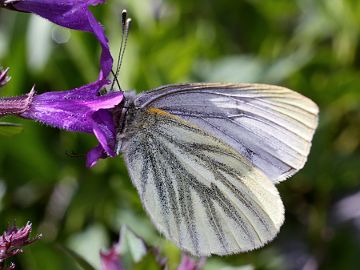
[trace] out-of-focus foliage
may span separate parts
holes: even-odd
[[[19,133],[23,130],[22,126],[18,124],[4,122],[0,122],[0,136],[11,136],[15,135]]]
[[[185,0],[108,0],[107,4],[92,9],[107,30],[113,54],[117,53],[121,38],[120,13],[126,7],[133,21],[125,59],[119,79],[124,89],[136,89],[140,91],[165,84],[190,81],[251,82],[274,83],[294,89],[313,99],[320,106],[320,121],[309,159],[304,169],[289,180],[278,185],[286,208],[286,220],[277,238],[265,247],[256,251],[225,257],[211,257],[204,269],[253,269],[357,269],[360,251],[360,171],[360,53],[359,42],[360,20],[360,1],[352,0],[280,0],[274,1],[252,0],[225,1]],[[84,153],[96,144],[95,138],[84,134],[72,134],[27,121],[7,117],[4,121],[23,124],[23,133],[10,137],[0,136],[0,229],[15,220],[20,224],[32,220],[34,231],[43,233],[43,239],[27,249],[15,259],[18,269],[79,269],[72,259],[60,252],[57,245],[63,245],[83,256],[95,267],[99,266],[99,249],[108,246],[115,241],[121,225],[126,224],[149,243],[160,248],[161,252],[169,259],[170,269],[174,269],[180,260],[180,251],[157,232],[142,208],[137,194],[130,181],[121,157],[102,161],[91,170],[85,168]],[[9,67],[12,80],[1,91],[2,96],[28,93],[34,83],[38,92],[73,88],[97,79],[100,48],[91,35],[62,29],[32,15],[0,10],[0,66]]]

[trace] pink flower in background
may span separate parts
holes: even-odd
[[[0,269],[3,269],[4,264],[5,260],[24,251],[21,249],[25,246],[30,244],[39,239],[42,235],[39,235],[33,238],[29,238],[32,228],[31,224],[29,221],[25,226],[19,229],[14,225],[8,228],[0,237]],[[15,265],[12,263],[9,269],[14,269]]]
[[[125,270],[125,269],[122,264],[122,260],[120,255],[119,244],[117,243],[112,246],[111,249],[105,251],[101,251],[100,253],[101,265],[101,269],[104,270]]]
[[[121,228],[119,240],[108,250],[100,252],[101,266],[101,270],[129,270],[133,268],[126,268],[123,262],[131,260],[135,265],[150,257],[157,267],[156,269],[168,270],[167,258],[160,254],[160,249],[149,245],[140,237],[125,226]],[[181,261],[176,270],[202,270],[207,258],[203,257],[197,260],[183,253],[181,259]]]
[[[177,269],[178,270],[198,270],[202,269],[206,261],[206,257],[202,257],[197,261],[189,256],[185,254],[183,254],[182,257],[180,264]]]

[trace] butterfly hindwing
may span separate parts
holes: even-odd
[[[225,142],[246,158],[266,175],[275,183],[286,179],[302,168],[308,156],[314,131],[317,125],[317,120],[318,109],[315,103],[309,99],[289,89],[272,85],[258,84],[227,84],[205,83],[191,83],[165,86],[143,93],[136,98],[135,105],[140,108],[155,107],[161,109],[188,121]]]
[[[263,245],[275,237],[283,221],[283,206],[279,195],[273,183],[259,170],[237,152],[217,138],[176,116],[155,108],[139,109],[132,108],[129,112],[123,147],[124,156],[132,181],[139,193],[142,203],[159,231],[182,248],[196,255],[206,255],[213,254],[226,255],[254,249]]]

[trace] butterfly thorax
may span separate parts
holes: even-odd
[[[166,121],[170,118],[177,118],[176,116],[172,116],[165,111],[152,107],[145,108],[141,107],[137,107],[134,103],[130,103],[124,112],[124,118],[122,118],[123,122],[121,124],[122,128],[121,132],[117,133],[117,153],[124,153],[127,149],[127,145],[129,141],[134,139],[134,137],[140,133],[145,134],[151,134],[158,122],[162,122]]]
[[[134,102],[136,97],[135,92],[125,92],[124,94],[125,98],[120,107],[116,117],[114,117],[116,124],[116,148],[117,154],[123,153],[126,148],[126,143],[134,134],[140,130],[147,129],[154,125],[156,123],[157,119],[154,114],[150,113],[149,108],[145,108],[137,107]]]
[[[135,91],[127,91],[122,94],[124,94],[124,98],[122,102],[116,108],[114,112],[113,110],[113,115],[116,127],[116,151],[118,155],[121,151],[123,138],[127,120],[129,112],[129,109],[133,107],[134,105],[134,100],[136,96],[136,95]]]

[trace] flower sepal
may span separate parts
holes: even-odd
[[[20,115],[28,110],[35,94],[34,87],[33,87],[29,93],[25,95],[15,97],[1,98],[0,99],[0,117],[8,115]]]

